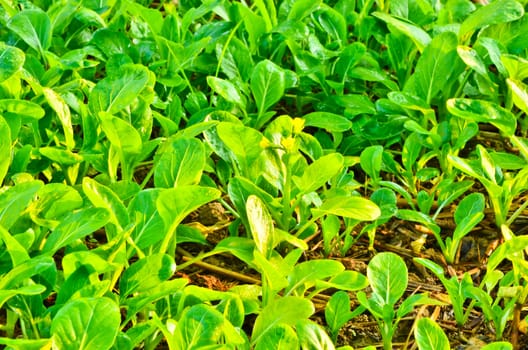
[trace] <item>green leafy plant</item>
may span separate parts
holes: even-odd
[[[397,329],[398,324],[401,318],[412,312],[415,306],[420,304],[437,303],[424,294],[416,294],[404,299],[400,306],[396,309],[396,303],[401,299],[405,292],[408,283],[407,268],[402,258],[392,253],[387,253],[383,252],[376,255],[369,264],[367,270],[367,275],[373,293],[368,298],[365,292],[358,292],[357,297],[361,306],[370,312],[376,320],[379,326],[383,341],[383,346],[385,350],[392,349],[393,338]]]

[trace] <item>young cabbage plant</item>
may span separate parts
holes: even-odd
[[[450,350],[449,339],[440,326],[434,321],[428,318],[420,318],[417,322],[414,332],[417,346],[419,350]],[[486,345],[481,348],[483,350],[512,350],[513,348],[512,344],[508,342],[494,342]]]
[[[430,298],[425,294],[414,294],[403,300],[397,310],[395,305],[399,302],[406,290],[408,282],[408,270],[402,258],[394,253],[384,252],[376,255],[369,263],[367,270],[367,276],[372,292],[369,297],[362,291],[357,293],[358,300],[362,307],[368,310],[377,321],[383,341],[383,349],[388,350],[393,348],[393,338],[395,334],[399,323],[402,318],[413,311],[415,306],[422,304],[438,304],[438,302]]]
[[[427,268],[441,281],[449,296],[455,317],[456,322],[459,327],[462,327],[467,321],[474,306],[475,302],[472,292],[473,282],[470,275],[466,272],[459,280],[455,275],[448,280],[445,276],[443,268],[439,265],[427,259],[421,258],[416,258],[413,260]],[[470,304],[465,308],[466,300],[471,300]]]
[[[451,237],[446,237],[445,241],[438,240],[438,235],[436,235],[437,240],[446,259],[449,264],[453,264],[455,262],[456,256],[462,240],[484,217],[485,200],[483,195],[479,193],[472,193],[460,201],[454,215],[454,219],[456,227]]]
[[[515,198],[516,198],[528,188],[528,166],[524,166],[518,171],[514,173],[504,172],[499,165],[500,158],[494,159],[483,146],[477,144],[477,160],[467,160],[454,156],[450,156],[449,159],[453,166],[465,174],[477,179],[485,187],[495,213],[495,221],[497,226],[500,227],[504,224],[510,225],[520,214],[518,210],[509,218],[509,211]],[[523,204],[522,208],[526,207]]]

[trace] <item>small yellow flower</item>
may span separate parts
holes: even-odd
[[[294,134],[298,134],[303,131],[305,121],[303,118],[295,118],[292,120],[293,128],[293,132]]]
[[[285,148],[287,152],[291,152],[295,151],[296,146],[296,142],[295,138],[291,137],[286,137],[288,138],[283,138],[281,141],[281,145]]]

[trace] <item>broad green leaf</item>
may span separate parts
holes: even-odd
[[[39,9],[27,9],[18,13],[7,22],[7,27],[21,38],[27,44],[43,56],[45,51],[49,48],[51,44],[52,28],[50,19],[46,13]]]
[[[282,98],[285,88],[285,75],[283,70],[279,66],[268,60],[261,60],[253,69],[250,81],[250,87],[258,109],[259,115],[261,115]]]
[[[275,199],[271,195],[247,179],[239,176],[236,176],[230,180],[228,186],[228,193],[230,198],[238,212],[241,218],[242,222],[248,226],[249,224],[247,217],[246,208],[246,203],[250,195],[255,195],[262,199],[269,207],[274,200]],[[271,211],[273,209],[268,207]]]
[[[44,87],[43,90],[44,95],[47,101],[50,106],[56,113],[62,126],[63,131],[65,139],[65,143],[68,149],[72,149],[75,147],[74,134],[72,123],[70,110],[68,106],[60,94],[49,88]]]
[[[309,318],[314,313],[314,306],[310,301],[301,297],[288,296],[272,300],[268,305],[263,308],[260,314],[256,318],[251,338],[252,340],[252,344],[258,343],[260,339],[268,334],[274,327],[282,324],[291,326],[296,324],[300,320]]]
[[[55,263],[52,257],[44,256],[38,256],[28,260],[27,260],[13,268],[6,274],[3,275],[0,279],[0,290],[4,290],[11,289],[15,287],[20,284],[27,282],[26,279],[42,273],[47,270],[55,267]]]
[[[222,122],[217,127],[218,135],[235,157],[236,160],[242,171],[246,172],[251,165],[255,162],[260,155],[263,149],[261,143],[264,139],[263,135],[258,131],[252,128],[227,122]]]
[[[135,64],[128,64],[121,67],[119,71],[99,81],[92,90],[89,97],[89,108],[93,115],[97,115],[101,110],[112,114],[116,114],[128,106],[138,97],[142,90],[146,87],[149,80],[149,72],[147,68],[141,65]]]
[[[346,118],[342,116],[333,113],[327,112],[313,112],[304,116],[305,126],[311,126],[321,128],[326,130],[330,132],[343,132],[348,130],[352,127],[352,123]]]
[[[30,339],[14,338],[16,339],[10,338],[0,338],[0,345],[6,345],[7,349],[18,350],[38,350],[49,349],[51,348],[52,340],[50,339]]]
[[[461,200],[457,207],[454,215],[454,219],[456,224],[460,224],[464,219],[483,212],[485,207],[485,200],[484,196],[480,193],[472,193],[465,197]]]
[[[489,258],[487,268],[488,271],[492,271],[496,269],[501,262],[505,259],[513,259],[516,254],[528,248],[528,236],[515,236],[512,238],[507,240],[501,244],[499,246],[491,255]]]
[[[0,102],[0,113],[4,113],[4,117],[8,117],[7,113],[8,114],[12,114],[29,120],[33,120],[42,118],[45,114],[44,109],[39,105],[33,102],[28,101],[24,100],[8,99],[2,99]]]
[[[503,0],[499,1],[495,1],[491,2],[485,6],[480,7],[466,18],[462,23],[459,34],[462,38],[469,36],[473,32],[483,27],[501,23],[512,22],[522,17],[524,13],[523,5],[514,0]]]
[[[211,89],[227,101],[236,105],[243,109],[246,107],[246,102],[245,98],[237,87],[233,83],[228,80],[226,80],[212,76],[207,76],[207,82]]]
[[[516,117],[511,112],[492,102],[480,100],[470,99],[457,98],[447,100],[447,107],[449,112],[459,117],[469,121],[490,123],[496,127],[508,137],[514,135],[516,128]]]
[[[138,260],[127,268],[120,278],[119,287],[121,299],[123,300],[128,296],[134,293],[148,292],[158,285],[167,280],[173,275],[176,269],[176,265],[173,258],[166,254],[154,254]]]
[[[352,313],[350,309],[351,307],[351,303],[349,295],[344,291],[338,291],[332,295],[326,306],[324,311],[325,315],[325,320],[330,329],[331,332],[336,340],[337,333],[342,326],[351,319]]]
[[[43,186],[43,182],[35,180],[18,184],[8,189],[0,194],[0,223],[5,229],[9,230],[21,216],[23,212],[34,198],[36,193]]]
[[[276,325],[267,332],[266,337],[261,337],[255,346],[255,350],[267,350],[269,349],[284,350],[299,349],[299,341],[296,333],[291,326],[280,324]]]
[[[458,39],[454,33],[447,31],[436,36],[424,50],[418,61],[415,68],[414,73],[405,86],[404,91],[409,92],[421,98],[429,105],[432,100],[447,84],[451,82],[455,75],[458,75],[457,68],[460,59],[457,53],[457,49]]]
[[[449,350],[450,348],[449,341],[447,337],[440,326],[435,322],[431,319],[427,318],[422,318],[418,320],[415,331],[415,336],[416,340],[419,350]]]
[[[432,220],[430,216],[418,211],[406,209],[401,209],[397,211],[396,217],[403,220],[416,222],[420,223],[424,225],[430,229],[439,233],[441,228]]]
[[[163,190],[159,195],[156,201],[156,206],[160,215],[163,220],[165,228],[165,237],[160,249],[162,253],[167,251],[170,240],[172,239],[177,227],[186,216],[203,205],[220,197],[220,191],[216,189],[194,185],[182,186]]]
[[[381,214],[379,207],[369,200],[361,197],[351,196],[335,196],[337,197],[332,197],[324,201],[320,207],[312,209],[313,214],[318,217],[329,214],[364,221],[376,220]]]
[[[472,48],[468,46],[464,46],[458,45],[457,50],[458,54],[467,66],[471,68],[476,72],[481,75],[487,77],[488,73],[488,70],[486,66],[478,52]]]
[[[132,125],[124,120],[101,111],[99,114],[102,129],[110,142],[116,149],[128,155],[132,155],[141,153],[142,147],[142,142],[140,134]],[[122,136],[126,134],[126,138]]]
[[[255,195],[250,195],[247,200],[246,207],[246,211],[253,239],[258,250],[268,259],[272,250],[277,242],[275,242],[275,235],[273,221],[271,216],[266,206],[262,200]]]
[[[306,194],[315,191],[323,186],[343,169],[344,157],[338,153],[331,153],[316,160],[305,169],[301,177],[294,177],[293,180],[301,192]]]
[[[198,184],[205,166],[205,148],[202,142],[194,138],[176,138],[168,140],[165,144],[160,147],[155,159],[154,174],[154,182],[156,187],[164,187],[166,188]]]
[[[137,246],[141,249],[149,247],[160,241],[163,237],[159,233],[164,231],[164,223],[157,209],[156,204],[157,199],[162,190],[160,189],[147,189],[138,193],[131,201],[128,207],[128,211],[131,221],[135,222],[135,226],[131,236]]]
[[[51,332],[54,346],[66,350],[106,350],[111,348],[114,343],[118,332],[121,319],[120,311],[118,305],[109,298],[102,297],[100,298],[82,298],[71,300],[59,310],[53,319],[51,325]]]
[[[502,342],[496,342],[490,343],[482,347],[481,350],[513,350],[513,346],[510,342],[506,342],[504,341]]]
[[[519,80],[515,79],[508,78],[506,81],[509,88],[512,94],[512,99],[514,104],[525,113],[528,113],[528,88],[526,84]]]
[[[114,55],[127,54],[131,45],[131,43],[127,36],[123,32],[119,31],[115,31],[108,28],[102,28],[94,32],[90,43],[94,44],[108,59]]]
[[[410,38],[415,44],[420,52],[423,52],[426,47],[428,46],[431,41],[429,34],[422,29],[411,22],[403,19],[399,19],[382,12],[375,12],[371,14],[376,17],[385,22]]]
[[[15,267],[26,261],[30,259],[30,257],[26,248],[22,246],[20,242],[16,239],[6,230],[0,225],[0,238],[4,243],[6,249],[11,258],[12,263],[13,267]]]
[[[379,178],[379,174],[381,170],[382,164],[383,146],[379,145],[376,145],[367,147],[363,150],[360,156],[360,163],[361,167],[370,178],[375,182],[377,182]]]
[[[318,290],[333,288],[349,291],[355,291],[363,289],[367,287],[369,283],[367,279],[364,275],[360,273],[355,271],[346,270],[337,274],[333,277],[326,281],[320,280],[315,282],[315,288]]]
[[[4,118],[0,114],[0,185],[2,184],[11,164],[12,153],[11,134],[11,130],[8,124]],[[1,63],[1,56],[0,58],[0,65]]]
[[[94,232],[106,224],[110,219],[110,214],[108,210],[103,208],[87,208],[73,213],[61,219],[61,220],[57,226],[48,237],[42,251],[45,253],[52,255],[58,250]]]
[[[16,47],[10,46],[4,44],[0,44],[0,83],[1,83],[8,79],[20,70],[24,64],[25,58],[24,52]]]
[[[407,267],[401,257],[393,253],[388,252],[384,252],[376,255],[369,263],[367,269],[367,276],[373,291],[373,296],[380,306],[388,305],[392,307],[403,295],[407,287],[408,281]]]
[[[297,330],[302,349],[305,350],[335,350],[334,344],[322,326],[310,320],[299,320],[296,325],[296,330]]]
[[[306,17],[310,15],[316,10],[318,9],[322,2],[321,0],[300,0],[291,2],[291,8],[288,14],[287,19],[293,22],[302,20]]]
[[[177,331],[181,332],[186,349],[194,349],[205,348],[219,343],[223,332],[223,328],[225,320],[222,314],[210,306],[203,304],[198,304],[191,307],[184,312],[179,322]]]
[[[285,295],[298,290],[302,292],[311,287],[317,281],[327,279],[339,274],[345,269],[342,263],[333,260],[325,259],[318,259],[316,260],[310,260],[295,265],[291,274],[288,275],[288,286],[285,291]]]
[[[129,221],[128,214],[124,205],[118,196],[111,189],[88,177],[84,177],[83,180],[82,187],[85,194],[93,205],[98,208],[105,208],[110,214],[110,222],[118,228],[118,231],[123,229],[128,225]]]

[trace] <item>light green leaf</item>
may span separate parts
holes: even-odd
[[[293,180],[301,192],[306,194],[316,190],[322,187],[343,169],[344,157],[338,153],[331,153],[316,160],[305,169],[301,177],[294,176]]]
[[[415,44],[420,52],[424,51],[425,47],[427,47],[431,41],[429,34],[422,29],[411,22],[403,19],[399,19],[382,12],[375,12],[371,15],[380,19],[396,29],[410,38]]]
[[[171,240],[172,239],[177,227],[186,216],[203,205],[220,197],[221,192],[217,189],[194,185],[182,186],[163,190],[159,195],[156,201],[156,206],[165,226],[165,236],[160,249],[160,253],[165,253]]]
[[[316,281],[326,279],[339,274],[345,270],[343,264],[337,261],[326,259],[318,259],[316,260],[311,260],[299,263],[294,266],[292,273],[288,275],[289,284],[285,291],[286,295],[299,289],[302,292],[314,285]]]
[[[333,113],[327,112],[313,112],[304,116],[305,126],[311,126],[321,128],[331,132],[343,132],[348,130],[352,127],[352,123],[346,118],[342,116]]]
[[[184,312],[178,324],[178,330],[182,334],[186,349],[199,349],[218,344],[222,335],[225,321],[223,315],[212,307],[204,304],[198,304],[191,307]]]
[[[459,117],[469,121],[490,123],[496,127],[508,137],[509,136],[514,135],[516,128],[516,117],[511,112],[492,102],[480,100],[457,98],[447,100],[447,107],[449,112]]]
[[[360,163],[361,167],[370,178],[376,183],[379,179],[379,172],[380,174],[382,164],[383,146],[379,145],[375,145],[367,147],[363,150],[360,156]]]
[[[0,185],[2,184],[11,164],[12,151],[11,134],[11,130],[8,124],[4,118],[0,114]],[[0,65],[1,63],[1,56],[0,58]]]
[[[154,173],[154,182],[156,187],[164,187],[166,188],[198,184],[205,166],[205,148],[202,142],[194,138],[176,138],[167,140],[165,144],[161,146],[155,158]]]
[[[334,344],[324,329],[318,324],[310,320],[300,320],[296,325],[296,329],[298,333],[299,338],[303,350],[335,350]]]
[[[128,155],[132,155],[141,153],[142,147],[142,141],[139,132],[129,123],[122,119],[113,116],[104,112],[100,112],[99,115],[101,122],[101,126],[110,143],[118,150]]]
[[[422,318],[418,320],[417,325],[415,331],[415,336],[416,340],[419,350],[450,350],[449,340],[441,328],[437,323],[432,320],[428,318]]]
[[[207,82],[210,88],[224,99],[227,101],[236,105],[245,110],[246,105],[246,101],[238,88],[230,81],[219,78],[212,76],[207,76]]]
[[[26,279],[39,274],[51,268],[55,268],[55,263],[52,257],[44,256],[38,256],[36,257],[25,261],[10,270],[8,273],[3,275],[0,279],[0,290],[4,290],[11,289],[15,287],[20,284],[27,282]]]
[[[18,13],[7,22],[7,27],[21,38],[27,44],[42,55],[44,55],[44,51],[50,47],[51,43],[52,30],[50,18],[48,16],[45,12],[39,9],[27,9]]]
[[[398,300],[402,297],[407,287],[408,281],[407,267],[401,257],[393,253],[388,252],[384,252],[376,255],[369,263],[367,269],[367,276],[373,291],[373,296],[380,305],[380,307],[385,305],[394,306]]]
[[[176,269],[176,265],[173,258],[166,254],[153,254],[134,262],[131,266],[127,268],[120,278],[119,287],[121,299],[123,300],[128,296],[134,293],[139,293],[148,292],[163,282],[169,279],[174,273]]]
[[[40,181],[30,181],[22,183],[16,185],[1,193],[0,194],[0,223],[5,229],[9,230],[14,223],[20,218],[22,213],[34,198],[34,197],[37,192],[44,184]]]
[[[121,317],[119,308],[115,302],[108,298],[100,297],[102,298],[81,298],[72,300],[65,304],[57,313],[53,319],[51,325],[51,333],[53,336],[53,343],[55,347],[65,350],[106,350],[111,348],[116,338],[119,328]]]
[[[270,350],[268,349],[284,350],[299,349],[299,341],[296,333],[291,326],[280,324],[276,325],[267,332],[266,337],[260,338],[255,347],[255,350]]]
[[[285,75],[283,70],[274,63],[268,60],[261,60],[253,69],[250,81],[250,87],[252,92],[260,115],[261,115],[282,98],[285,88]]]
[[[4,44],[0,44],[0,83],[1,83],[8,79],[20,70],[24,64],[25,58],[24,52],[16,47],[10,46]]]
[[[97,115],[101,110],[112,114],[116,114],[128,106],[138,97],[142,90],[146,87],[149,80],[149,72],[147,68],[141,65],[135,64],[128,64],[121,67],[116,74],[108,76],[97,83],[90,93],[88,105],[92,114]]]
[[[308,300],[301,297],[288,296],[277,299],[275,299],[262,309],[261,313],[256,318],[252,334],[252,344],[258,343],[261,338],[268,335],[268,333],[275,327],[282,324],[291,326],[296,324],[300,320],[306,319],[312,315],[315,310],[313,304]]]
[[[118,196],[111,189],[88,177],[84,177],[83,180],[82,187],[85,194],[94,206],[100,208],[105,208],[110,214],[110,222],[116,226],[120,230],[125,228],[129,222],[128,214],[124,205]]]
[[[134,231],[132,232],[131,236],[137,246],[141,249],[151,246],[160,241],[163,237],[159,233],[164,231],[164,223],[157,209],[156,204],[157,199],[162,190],[157,188],[155,189],[147,189],[140,192],[132,199],[128,207],[129,216],[135,223]]]
[[[275,232],[272,218],[266,206],[258,196],[250,195],[247,200],[246,208],[250,229],[257,248],[266,258],[269,258],[273,248],[277,242],[275,242]]]
[[[459,35],[463,38],[468,36],[473,32],[483,27],[501,23],[512,22],[522,17],[524,13],[523,6],[518,2],[514,0],[502,0],[500,1],[495,1],[491,2],[485,6],[482,6],[468,16],[461,25]]]
[[[13,99],[2,99],[0,102],[0,113],[4,113],[5,118],[7,113],[19,116],[25,118],[29,120],[33,120],[42,118],[45,114],[44,109],[39,105],[30,101]]]
[[[337,197],[332,197],[324,201],[320,207],[312,209],[313,214],[318,217],[329,214],[364,221],[376,220],[381,214],[379,207],[369,200],[361,197],[351,196],[335,196]]]
[[[94,232],[106,224],[111,219],[108,210],[101,208],[87,208],[70,214],[62,219],[57,226],[48,237],[42,251],[45,253],[52,255],[61,248],[66,246],[83,237]]]
[[[454,216],[454,220],[457,225],[461,223],[464,219],[483,212],[485,207],[485,197],[480,193],[471,193],[460,201],[456,209]]]
[[[404,92],[409,92],[423,99],[429,105],[434,97],[449,83],[451,83],[451,77],[458,73],[457,68],[460,59],[457,53],[457,48],[458,40],[455,34],[451,32],[443,32],[435,37],[431,42],[424,50],[422,55],[419,59],[413,74],[404,87]]]
[[[44,87],[43,92],[46,99],[51,108],[56,112],[63,129],[65,139],[65,143],[68,149],[73,149],[75,146],[74,133],[72,123],[70,110],[68,106],[60,94],[49,88]]]

